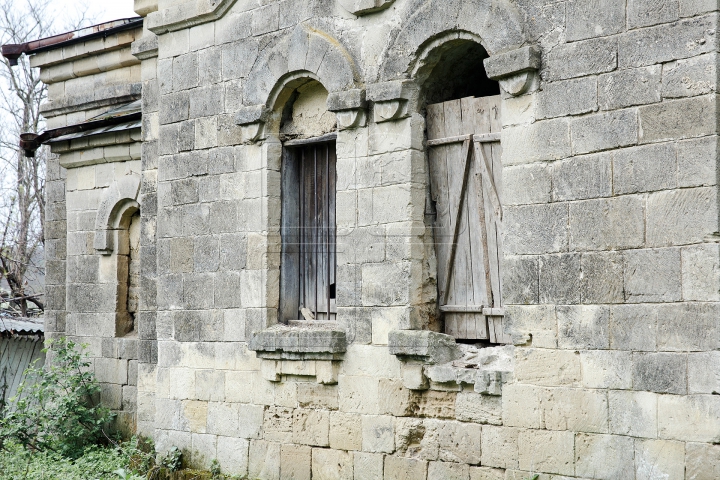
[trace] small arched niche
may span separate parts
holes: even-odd
[[[119,223],[115,232],[117,236],[116,240],[117,284],[116,329],[116,336],[121,337],[135,334],[136,317],[139,310],[140,286],[140,252],[141,218],[138,203],[132,202],[121,213]]]

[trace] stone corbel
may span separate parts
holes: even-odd
[[[367,105],[365,91],[360,89],[353,89],[348,91],[329,93],[327,100],[327,106],[328,110],[336,113],[338,129],[343,130],[358,128],[363,127],[367,125],[367,118],[366,109]]]
[[[367,93],[368,100],[374,102],[374,122],[379,123],[397,120],[403,118],[410,117],[409,106],[417,99],[418,89],[415,83],[411,81],[393,81],[369,85]]]
[[[265,138],[265,125],[269,112],[265,105],[255,105],[251,106],[245,106],[240,109],[236,115],[235,120],[236,124],[240,126],[242,141],[246,143],[256,142]]]
[[[535,46],[527,46],[512,51],[491,56],[484,61],[486,71],[489,78],[498,81],[505,92],[513,96],[519,96],[529,91],[533,87],[540,66],[541,58],[539,49]]]

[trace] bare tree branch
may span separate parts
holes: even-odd
[[[5,58],[0,64],[0,233],[0,311],[7,310],[14,314],[28,316],[29,302],[42,312],[44,305],[38,298],[44,293],[34,290],[44,288],[31,282],[43,276],[42,258],[44,247],[45,182],[46,162],[50,154],[47,148],[40,149],[35,158],[26,158],[19,147],[19,134],[27,132],[38,133],[45,127],[39,110],[47,95],[47,86],[41,82],[38,69],[31,68],[27,57],[21,57],[16,67],[11,67]],[[0,44],[19,44],[53,35],[59,32],[72,30],[85,24],[87,8],[79,12],[78,16],[71,24],[59,25],[59,19],[67,18],[52,11],[50,0],[0,0]]]

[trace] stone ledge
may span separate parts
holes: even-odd
[[[430,383],[429,388],[440,390],[460,390],[463,384],[468,385],[474,385],[474,392],[482,394],[499,396],[502,392],[502,385],[512,382],[513,376],[511,371],[480,370],[468,368],[455,367],[448,365],[425,367],[424,372]]]
[[[528,46],[500,54],[494,55],[484,60],[484,64],[487,72],[488,77],[494,80],[498,80],[529,71],[538,70],[540,66],[540,53],[536,46]]]
[[[448,335],[430,331],[404,330],[396,330],[389,333],[388,343],[389,349],[391,354],[396,356],[402,361],[412,361],[433,364],[438,364],[447,363],[460,358],[462,354],[454,338]]]
[[[274,360],[341,360],[347,348],[346,332],[334,322],[320,322],[298,321],[285,325],[277,325],[262,331],[253,334],[249,343],[249,349],[255,351],[258,358]]]
[[[502,395],[502,385],[511,382],[513,378],[513,347],[482,347],[457,344],[453,337],[435,332],[427,331],[402,331],[390,331],[388,345],[391,353],[403,362],[401,368],[403,385],[411,390],[463,391],[465,385],[474,385],[474,392],[488,395]]]

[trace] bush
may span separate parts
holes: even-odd
[[[0,448],[7,442],[13,442],[33,451],[50,452],[73,459],[85,455],[89,446],[106,442],[110,440],[105,431],[113,416],[109,410],[99,405],[97,398],[101,390],[90,368],[90,364],[85,353],[76,350],[76,345],[64,338],[50,342],[45,350],[53,360],[44,368],[29,367],[25,372],[26,378],[18,391],[27,393],[22,400],[11,400],[4,415],[0,416]]]

